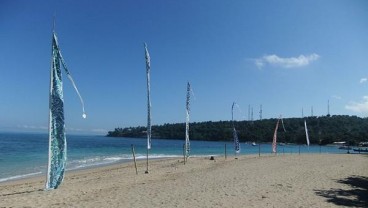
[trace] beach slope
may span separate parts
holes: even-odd
[[[45,178],[34,178],[3,183],[0,184],[0,207],[285,207],[367,207],[368,187],[368,156],[355,154],[307,154],[301,155],[257,156],[259,155],[242,156],[237,159],[230,157],[226,160],[222,157],[215,157],[215,162],[207,158],[190,158],[185,166],[180,159],[167,159],[150,161],[149,174],[144,174],[145,168],[145,161],[138,161],[138,175],[136,175],[133,163],[127,163],[110,166],[72,172],[67,172],[65,180],[58,190],[44,191]]]

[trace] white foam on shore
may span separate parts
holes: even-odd
[[[123,155],[119,156],[112,156],[108,157],[100,156],[80,160],[76,160],[68,162],[67,166],[67,170],[75,170],[93,167],[100,166],[108,165],[120,162],[128,162],[133,160],[133,159],[132,155]],[[151,154],[153,155],[149,155],[149,159],[171,158],[172,158],[183,157],[181,156],[175,155],[155,154]],[[141,160],[146,159],[147,156],[143,154],[139,154],[135,156],[137,160]]]
[[[128,154],[124,155],[118,156],[112,156],[108,157],[104,156],[98,156],[91,158],[87,158],[80,160],[71,160],[67,162],[67,166],[66,171],[76,170],[90,168],[101,166],[110,165],[115,163],[124,162],[129,162],[133,161],[133,159],[132,155]],[[43,174],[44,173],[40,171],[40,172],[29,173],[25,174],[12,176],[4,178],[0,178],[0,183],[3,182],[21,179],[28,178],[34,176]],[[183,157],[179,155],[153,154],[149,155],[149,159],[174,158]],[[136,155],[136,160],[142,160],[146,159],[147,156],[144,154],[140,154]]]
[[[0,182],[10,181],[11,180],[16,180],[29,177],[42,174],[42,172],[35,172],[37,173],[32,173],[20,175],[8,177],[6,178],[2,178],[1,177]]]

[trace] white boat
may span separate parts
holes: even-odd
[[[338,147],[338,149],[348,150],[352,150],[352,148],[346,145],[341,145],[343,146]]]

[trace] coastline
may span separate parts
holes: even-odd
[[[0,152],[0,183],[11,180],[37,175],[46,175],[48,160],[48,139],[47,135],[31,134],[0,134],[0,146],[7,147]],[[68,150],[67,171],[112,164],[119,163],[123,161],[127,162],[132,161],[131,145],[135,145],[136,155],[137,159],[146,159],[146,139],[118,139],[104,138],[93,136],[68,136]],[[181,158],[183,154],[183,141],[179,140],[153,140],[154,149],[150,153],[150,159],[154,158],[177,157]],[[224,147],[226,144],[229,155],[233,153],[231,142],[213,142],[191,141],[191,155],[196,156],[224,155]],[[291,145],[279,146],[279,152],[287,154],[304,153],[346,153],[346,150],[341,150],[335,147],[316,146],[312,145],[310,147]],[[241,143],[242,155],[257,154],[266,155],[271,153],[271,143],[262,143],[261,148],[253,146],[249,144]]]
[[[349,184],[349,180],[365,182],[361,184],[368,184],[368,155],[348,154],[308,154],[296,155],[261,156],[253,155],[239,156],[236,161],[233,156],[229,156],[226,161],[224,157],[215,157],[215,161],[211,161],[208,157],[190,158],[185,166],[180,158],[170,158],[150,160],[149,167],[149,174],[144,174],[146,167],[146,160],[137,161],[138,171],[136,176],[133,162],[129,162],[79,170],[68,171],[60,188],[55,190],[44,191],[45,177],[41,176],[0,183],[0,199],[2,207],[124,207],[282,207],[336,207],[340,202],[353,203],[354,207],[362,207],[359,203],[368,203],[367,199],[361,199],[357,196],[352,195],[340,196],[339,191],[344,190],[348,193],[354,193],[361,190],[366,191],[368,187],[357,187]]]

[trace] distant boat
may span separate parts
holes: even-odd
[[[354,148],[353,150],[360,153],[361,152],[368,152],[368,148],[363,149],[359,148],[358,149]]]
[[[359,145],[361,147],[368,147],[368,142],[360,142]]]
[[[348,146],[344,145],[339,147],[338,148],[338,149],[347,150],[351,150],[352,148]]]
[[[251,146],[252,145],[253,146],[257,146],[256,142],[252,142]]]
[[[333,145],[345,145],[347,143],[344,141],[340,142],[333,142]]]

